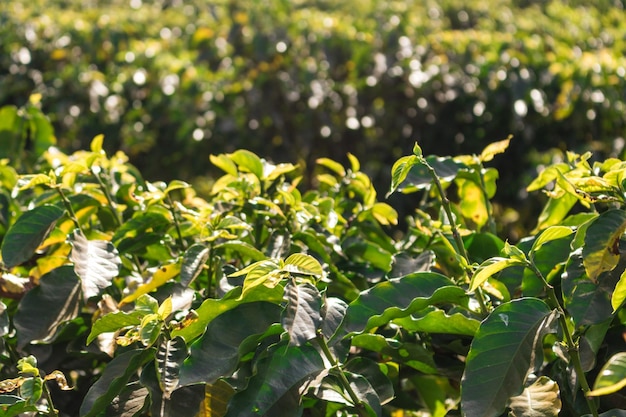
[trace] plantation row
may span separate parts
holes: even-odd
[[[500,169],[502,185],[497,202],[515,208],[525,198],[524,187],[536,175],[535,166],[551,164],[555,149],[579,152],[592,148],[606,157],[622,155],[625,123],[624,99],[626,68],[624,2],[619,0],[481,1],[442,0],[344,1],[233,1],[123,0],[100,2],[77,0],[18,0],[0,4],[0,105],[24,105],[32,93],[41,93],[43,110],[51,116],[63,150],[85,149],[94,135],[105,134],[107,151],[123,150],[147,177],[162,180],[182,179],[191,182],[207,175],[207,161],[194,155],[230,153],[242,147],[275,161],[294,161],[305,170],[305,183],[311,182],[316,158],[327,157],[345,163],[348,151],[360,159],[379,190],[388,187],[390,166],[418,140],[423,148],[435,154],[479,153],[485,144],[513,134],[517,139],[494,166]],[[519,212],[526,228],[533,222],[534,210]]]
[[[0,295],[0,408],[6,417],[30,412],[50,416],[387,416],[391,415],[492,417],[510,413],[515,416],[625,416],[626,353],[623,348],[626,263],[621,246],[626,225],[626,162],[614,158],[591,163],[589,154],[565,153],[561,162],[548,166],[527,186],[528,193],[546,189],[547,200],[533,232],[515,246],[498,236],[492,205],[499,172],[489,165],[506,153],[512,139],[492,143],[475,155],[425,156],[417,143],[410,155],[399,157],[391,168],[389,194],[403,192],[415,205],[404,229],[399,226],[397,211],[378,194],[355,156],[348,154],[348,167],[326,157],[315,161],[321,170],[310,189],[301,186],[302,168],[292,163],[271,163],[247,150],[210,155],[211,162],[223,172],[203,198],[184,181],[152,182],[142,177],[123,152],[105,153],[103,135],[93,138],[88,149],[67,154],[54,147],[51,126],[33,98],[24,108],[0,108],[0,130],[15,152],[0,161]]]

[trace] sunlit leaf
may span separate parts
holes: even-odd
[[[460,313],[447,314],[444,310],[434,309],[428,309],[426,313],[422,314],[415,314],[393,320],[393,323],[408,331],[419,332],[424,332],[432,334],[440,333],[445,334],[454,334],[474,336],[480,325],[480,321],[467,317]]]
[[[614,393],[626,387],[626,352],[619,352],[611,357],[602,368],[594,383],[593,390],[588,394],[592,396],[600,396]]]
[[[626,269],[621,275],[619,280],[611,296],[611,304],[614,313],[623,303],[626,298]]]
[[[339,163],[328,158],[318,158],[316,161],[317,164],[323,166],[328,169],[332,171],[333,173],[342,178],[346,176],[346,172],[343,166]]]
[[[507,258],[495,257],[487,260],[480,265],[473,275],[470,284],[470,291],[474,291],[482,285],[488,279],[497,273],[507,268],[515,266],[521,266],[526,265],[518,259],[512,258]]]
[[[169,340],[164,340],[158,345],[155,357],[156,361],[158,377],[162,392],[165,399],[170,399],[172,392],[178,387],[180,368],[184,360],[187,356],[187,349],[185,341],[180,336]]]
[[[412,155],[410,156],[405,156],[397,160],[392,167],[391,172],[392,179],[390,189],[386,196],[388,196],[395,192],[398,188],[405,180],[409,172],[413,166],[419,163],[419,160],[416,156]]]
[[[63,215],[64,211],[55,206],[45,204],[34,208],[22,214],[6,233],[2,241],[1,251],[2,255],[2,260],[7,268],[11,268],[22,263],[31,258],[35,251],[50,232],[59,218]]]
[[[506,139],[491,143],[485,147],[481,153],[480,158],[482,162],[488,162],[493,159],[495,155],[499,154],[504,153],[509,146],[512,137],[511,135]]]
[[[89,241],[78,229],[72,236],[71,240],[72,246],[72,250],[69,257],[74,264],[74,269],[76,273],[81,279],[82,290],[85,300],[99,294],[101,289],[105,288],[111,285],[111,280],[118,275],[121,264],[121,260],[116,249],[111,242],[100,240],[95,240]]]
[[[240,149],[229,155],[230,158],[238,165],[241,170],[245,171],[250,172],[260,179],[263,178],[263,165],[261,159],[255,154],[247,150]]]
[[[524,389],[521,394],[511,398],[509,405],[512,417],[557,417],[562,406],[559,394],[560,394],[558,384],[545,376],[541,376],[532,384]]]
[[[283,269],[292,273],[315,276],[320,277],[323,275],[323,270],[321,264],[314,258],[312,256],[300,253],[290,255],[284,262],[284,266]]]
[[[157,289],[179,274],[181,270],[181,265],[179,262],[161,266],[156,270],[148,282],[139,286],[135,292],[125,297],[120,301],[120,305],[127,304],[136,300],[141,296]]]
[[[228,403],[234,394],[234,391],[232,387],[222,380],[218,380],[213,384],[205,384],[205,396],[200,408],[200,411],[197,417],[224,417],[226,413]]]
[[[543,361],[542,340],[547,333],[552,332],[557,312],[552,310],[541,300],[532,298],[522,298],[500,305],[482,323],[472,343],[466,362],[465,370],[461,383],[461,404],[464,415],[468,417],[498,417],[504,410],[510,397],[521,394],[526,377]]]
[[[453,285],[451,280],[440,274],[429,272],[419,272],[400,278],[393,279],[378,284],[371,288],[361,293],[357,299],[350,303],[343,322],[335,337],[340,337],[353,332],[359,332],[383,325],[394,319],[407,316],[428,306],[443,303],[454,303],[461,304],[467,301],[467,296],[462,288]]]

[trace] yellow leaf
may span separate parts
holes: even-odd
[[[512,135],[508,135],[510,136],[506,139],[496,142],[490,144],[485,147],[480,156],[480,160],[483,162],[487,162],[492,160],[495,155],[505,152],[509,145],[511,138],[512,140]]]
[[[150,281],[144,284],[140,285],[134,293],[125,297],[125,298],[120,301],[119,305],[120,307],[134,301],[142,295],[146,294],[158,288],[180,273],[181,266],[180,262],[163,266],[162,266],[155,272]]]

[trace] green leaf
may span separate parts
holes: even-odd
[[[507,268],[514,266],[525,266],[524,262],[514,258],[506,258],[496,257],[487,260],[480,265],[473,275],[470,284],[470,291],[476,291],[484,282],[497,273]]]
[[[433,334],[437,333],[446,334],[456,334],[461,335],[474,336],[480,325],[480,321],[467,317],[460,313],[448,314],[442,310],[434,308],[428,308],[426,312],[415,313],[410,316],[394,319],[393,323],[408,331],[417,332],[424,332]]]
[[[142,386],[139,381],[134,381],[125,386],[118,396],[115,397],[112,402],[107,408],[105,414],[108,417],[134,417],[139,416],[141,411],[146,407],[149,398],[148,395],[148,389]]]
[[[318,158],[316,161],[317,164],[323,166],[328,169],[330,170],[338,176],[342,178],[346,176],[346,172],[343,166],[339,163],[335,161],[328,158]]]
[[[320,312],[322,305],[322,299],[318,289],[313,285],[309,283],[305,283],[297,285],[291,280],[285,287],[285,296],[287,303],[281,319],[281,323],[286,332],[289,336],[289,346],[299,346],[316,337],[318,329],[323,321]]]
[[[17,220],[9,229],[3,239],[1,248],[2,260],[7,268],[11,268],[22,263],[31,258],[35,251],[41,244],[53,228],[57,220],[63,215],[64,211],[55,206],[45,204],[34,208],[21,215]]]
[[[287,347],[281,344],[277,346],[275,351],[258,362],[256,374],[251,377],[245,390],[241,391],[234,395],[230,402],[228,411],[225,417],[262,416],[277,402],[294,387],[298,387],[313,377],[325,368],[324,363],[318,351],[310,345]]]
[[[121,260],[116,249],[111,242],[100,240],[89,241],[81,232],[77,230],[73,234],[71,238],[72,248],[69,258],[74,264],[74,269],[76,273],[81,279],[82,290],[85,300],[98,295],[101,289],[108,287],[111,283],[112,279],[118,275],[121,264]]]
[[[511,398],[509,406],[512,417],[557,417],[562,406],[559,394],[559,385],[546,376],[541,376],[531,385],[525,388],[522,394]]]
[[[615,209],[606,211],[598,216],[587,229],[584,239],[583,254],[583,261],[588,276],[591,280],[596,281],[601,272],[613,270],[619,261],[619,254],[618,241],[626,229],[626,211],[619,209]]]
[[[380,270],[387,272],[391,270],[391,264],[393,259],[392,254],[378,245],[368,241],[359,239],[351,239],[345,243],[344,252],[352,261],[367,263]]]
[[[200,405],[205,395],[205,388],[201,385],[187,386],[176,389],[171,395],[170,399],[166,399],[163,394],[160,387],[155,368],[155,361],[149,363],[142,369],[141,373],[140,382],[147,387],[150,393],[150,408],[151,416],[166,417],[199,417],[198,413],[200,409]]]
[[[209,248],[202,244],[194,244],[187,249],[184,253],[181,266],[180,277],[181,284],[186,287],[188,287],[202,271],[203,268],[209,257]]]
[[[196,417],[223,417],[226,413],[229,400],[234,394],[233,388],[223,380],[219,380],[212,384],[205,384],[205,396],[200,407],[200,412]]]
[[[626,410],[618,409],[612,409],[612,410],[599,414],[599,417],[626,417]],[[584,417],[592,417],[592,414],[588,414],[583,416]]]
[[[626,299],[626,269],[621,275],[619,280],[611,296],[611,305],[613,309],[613,313],[617,311],[618,308],[620,308]]]
[[[350,303],[342,325],[334,337],[341,337],[353,332],[357,333],[383,325],[394,319],[407,316],[428,306],[443,303],[450,303],[461,304],[467,302],[467,296],[464,290],[456,286],[445,276],[431,272],[419,272],[400,278],[392,279],[386,282],[382,282],[367,290],[362,292],[357,299]]]
[[[135,292],[125,297],[120,301],[120,305],[126,304],[132,302],[145,295],[159,288],[179,274],[181,270],[181,264],[177,262],[178,263],[172,263],[158,267],[148,282],[140,285]]]
[[[424,159],[423,163],[413,165],[405,179],[405,187],[410,191],[429,188],[434,180],[427,166],[431,167],[435,172],[440,181],[448,182],[454,180],[461,169],[466,168],[465,164],[456,161],[450,157],[441,157],[429,156]]]
[[[238,150],[228,156],[238,165],[240,170],[250,172],[260,179],[264,178],[263,171],[263,164],[260,158],[255,154],[247,150]]]
[[[102,333],[115,332],[128,327],[138,326],[141,322],[141,318],[146,313],[139,311],[135,311],[127,313],[122,311],[110,313],[97,319],[93,324],[89,335],[87,339],[87,344],[89,344]]]
[[[542,232],[539,236],[534,242],[530,251],[531,259],[535,252],[541,249],[543,245],[554,240],[560,239],[568,236],[573,233],[573,229],[569,227],[563,226],[550,226]]]
[[[626,352],[619,352],[611,357],[602,368],[594,383],[593,390],[588,394],[592,396],[600,396],[614,393],[626,387]]]
[[[180,368],[187,355],[187,349],[185,341],[180,337],[174,337],[176,338],[163,340],[159,345],[156,352],[156,357],[157,373],[164,399],[169,400],[173,391],[178,387]]]
[[[174,180],[169,183],[164,191],[165,195],[175,190],[189,188],[191,187],[191,185],[183,181],[179,180]]]
[[[40,285],[27,293],[20,302],[14,318],[14,324],[17,330],[18,345],[20,349],[26,346],[29,342],[37,340],[47,340],[53,336],[60,325],[75,318],[78,314],[80,301],[80,281],[71,266],[62,266],[51,271],[40,278]]]
[[[548,227],[561,224],[572,208],[578,200],[575,195],[565,193],[558,198],[550,198],[539,217],[537,225],[532,233],[535,233]]]
[[[263,301],[278,304],[283,300],[283,288],[270,288],[263,286],[258,286],[250,290],[244,299],[236,296],[241,294],[241,288],[235,289],[230,295],[233,297],[228,297],[228,293],[223,299],[208,299],[203,302],[200,307],[196,310],[198,318],[189,325],[180,330],[176,330],[172,332],[172,337],[177,336],[182,336],[188,343],[203,333],[211,321],[221,314],[245,303],[259,301]]]
[[[37,403],[41,397],[43,392],[43,382],[42,378],[38,377],[29,377],[24,379],[19,389],[20,396],[26,399],[27,403],[33,405]]]
[[[231,310],[224,312],[211,321],[202,337],[192,344],[190,355],[183,363],[180,370],[180,386],[202,383],[213,384],[218,378],[230,376],[235,370],[238,364],[240,355],[248,352],[240,352],[240,347],[246,339],[263,334],[271,325],[280,321],[281,308],[273,303],[261,302],[243,304]]]
[[[586,274],[583,258],[583,249],[578,249],[571,253],[561,278],[561,287],[563,296],[564,306],[570,314],[577,326],[599,324],[612,317],[611,295],[618,279],[616,271],[607,272],[601,275],[602,279],[595,282],[590,279]]]
[[[511,134],[508,138],[500,141],[494,142],[486,146],[481,153],[480,158],[481,162],[487,162],[492,160],[496,154],[500,154],[505,152],[509,145],[512,138]]]
[[[384,405],[394,398],[394,389],[388,377],[382,372],[379,364],[373,360],[363,357],[357,357],[353,358],[345,364],[345,370],[363,377],[367,380],[376,393],[379,400],[380,404]]]
[[[466,359],[466,365],[461,384],[461,405],[464,415],[468,417],[498,417],[504,410],[510,397],[521,394],[526,377],[539,364],[543,361],[542,341],[545,334],[553,331],[553,324],[556,318],[556,311],[551,311],[543,301],[533,298],[522,298],[498,306],[482,323],[473,341]]]
[[[420,159],[414,155],[405,156],[397,160],[392,167],[391,172],[392,178],[389,192],[387,193],[387,197],[397,190],[400,185],[405,181],[409,172],[415,165],[420,163]]]
[[[31,404],[22,398],[18,396],[10,395],[0,395],[0,410],[2,417],[17,417],[29,414],[25,413],[40,411],[38,407]]]
[[[228,174],[234,177],[238,175],[237,167],[231,158],[223,154],[217,155],[210,155],[210,159],[211,163],[221,169]]]
[[[351,346],[370,350],[378,353],[382,356],[391,358],[395,362],[405,365],[422,373],[427,374],[435,374],[439,373],[437,366],[434,360],[434,353],[422,344],[402,342],[391,338],[386,338],[380,334],[362,333],[354,336],[351,340]]]
[[[262,252],[253,246],[246,242],[238,240],[231,240],[225,242],[214,245],[214,251],[231,250],[238,253],[242,256],[246,257],[254,261],[259,261],[267,259],[267,256]]]
[[[316,276],[321,278],[323,274],[323,269],[320,263],[314,258],[312,256],[300,253],[296,253],[289,256],[284,262],[284,266],[282,269],[292,273],[306,275]]]
[[[112,359],[104,369],[100,378],[90,387],[80,407],[80,417],[95,417],[101,415],[112,402],[115,398],[123,390],[131,376],[132,376],[146,363],[154,358],[154,349],[143,349],[127,351]]]

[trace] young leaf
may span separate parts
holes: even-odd
[[[186,287],[190,285],[201,272],[205,264],[209,257],[209,248],[202,244],[194,244],[187,249],[184,254],[181,267],[180,278],[181,284]]]
[[[316,337],[318,329],[323,321],[320,312],[322,301],[321,295],[315,286],[309,283],[305,283],[297,285],[290,281],[285,288],[285,297],[287,300],[287,305],[283,313],[281,321],[283,327],[289,336],[289,346],[299,346]]]
[[[626,387],[626,352],[619,352],[611,357],[603,367],[595,381],[593,389],[588,395],[595,396],[600,396],[614,393]]]
[[[46,204],[34,208],[21,215],[17,220],[9,229],[3,239],[1,248],[2,260],[7,268],[11,268],[22,263],[31,258],[35,251],[41,244],[49,233],[53,228],[57,220],[63,215],[64,211],[58,207]]]
[[[383,325],[396,318],[407,316],[428,306],[440,303],[447,303],[462,304],[468,300],[464,290],[454,284],[445,276],[431,272],[419,272],[400,278],[393,279],[378,284],[360,294],[358,298],[349,304],[343,323],[333,338],[342,337],[352,332],[360,332]]]
[[[154,358],[154,349],[141,349],[128,351],[121,354],[108,363],[99,379],[91,386],[86,395],[80,408],[80,417],[95,417],[104,412],[114,399],[123,390],[131,376],[135,374],[143,365]]]
[[[291,255],[285,260],[283,269],[291,273],[305,275],[316,276],[320,279],[323,274],[323,269],[320,263],[314,258],[312,256],[300,253],[296,253]]]
[[[584,240],[583,253],[583,261],[588,276],[591,280],[596,281],[601,272],[613,270],[619,261],[619,252],[618,243],[620,238],[626,229],[626,211],[619,209],[609,210],[599,215],[587,229]]]
[[[211,321],[202,337],[192,344],[190,356],[183,362],[180,371],[180,387],[200,383],[214,383],[218,378],[231,375],[236,368],[241,354],[246,352],[240,352],[240,346],[247,338],[262,334],[273,324],[280,321],[281,308],[275,304],[264,302],[257,302],[244,304],[221,314]]]
[[[559,395],[559,387],[557,383],[545,376],[541,376],[531,385],[525,388],[522,394],[511,398],[509,406],[512,417],[557,417],[562,405]]]
[[[486,146],[481,153],[480,158],[481,162],[487,162],[492,160],[496,154],[500,154],[505,152],[509,145],[512,138],[510,134],[508,138],[500,141],[494,142]]]
[[[533,298],[522,298],[500,305],[482,323],[473,341],[466,359],[466,365],[461,384],[461,406],[465,417],[495,417],[501,414],[510,398],[521,393],[525,379],[543,359],[542,346],[543,337],[548,333],[554,331],[553,324],[556,318],[556,311],[551,311],[543,301]]]
[[[177,262],[161,266],[154,273],[151,279],[146,283],[139,286],[135,292],[127,296],[120,301],[120,305],[128,304],[136,300],[141,296],[149,293],[160,287],[180,273],[181,269],[181,264]]]
[[[37,340],[44,340],[53,336],[60,325],[75,318],[78,314],[80,301],[80,281],[71,266],[64,266],[53,270],[41,277],[39,286],[28,292],[19,303],[18,309],[14,317],[14,324],[17,330],[18,348],[22,348],[32,341]]]
[[[242,150],[240,149],[229,155],[232,160],[238,165],[241,170],[245,171],[250,172],[260,179],[263,178],[263,164],[260,158],[255,154],[247,150]]]
[[[69,257],[74,264],[74,269],[76,273],[81,279],[84,300],[99,294],[100,290],[107,287],[111,284],[111,280],[118,275],[121,262],[117,251],[111,242],[100,240],[96,240],[90,241],[78,230],[73,233],[71,240],[73,247]]]
[[[397,160],[392,167],[391,171],[392,179],[390,189],[386,196],[391,195],[406,179],[408,174],[413,167],[414,166],[419,163],[419,158],[414,155],[409,156],[405,156]]]
[[[324,362],[318,351],[311,345],[288,347],[282,344],[277,346],[276,350],[257,363],[257,373],[251,377],[245,390],[241,391],[234,395],[230,402],[228,411],[225,417],[246,416],[255,415],[262,416],[277,402],[294,387],[298,387],[324,369]]]
[[[474,291],[492,276],[505,269],[514,266],[522,266],[525,264],[517,258],[503,258],[495,257],[487,260],[480,265],[472,277],[470,285],[470,291]]]
[[[343,166],[339,163],[335,161],[328,158],[318,158],[316,161],[317,164],[323,166],[328,169],[330,170],[338,176],[342,178],[346,176],[346,172]]]
[[[401,327],[405,330],[415,332],[426,332],[432,334],[438,333],[445,334],[456,334],[461,335],[474,336],[481,324],[478,320],[467,317],[460,313],[456,313],[449,315],[442,310],[433,308],[425,314],[418,317],[412,315],[392,320],[393,323]]]
[[[187,349],[185,341],[180,336],[169,340],[163,340],[159,345],[156,352],[156,356],[157,374],[163,395],[164,399],[169,400],[173,391],[177,388],[179,381],[179,376],[180,368],[184,360],[187,356]]]
[[[540,250],[543,245],[554,240],[560,239],[567,236],[571,235],[573,233],[573,229],[569,227],[563,226],[551,226],[544,230],[534,242],[530,251],[530,256],[532,257],[534,253]]]

